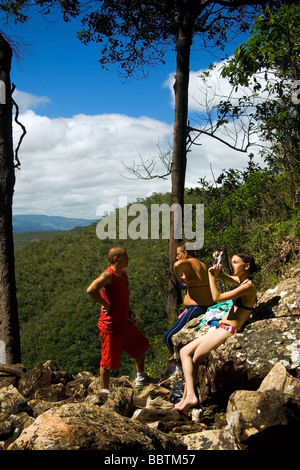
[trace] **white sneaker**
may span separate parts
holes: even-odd
[[[143,372],[138,375],[135,380],[135,387],[138,388],[142,387],[147,383],[149,383],[150,379],[150,377],[145,373],[147,372]]]
[[[171,376],[168,378],[172,381],[178,380],[178,379],[182,377],[182,373],[183,373],[181,369],[176,365],[175,370]]]

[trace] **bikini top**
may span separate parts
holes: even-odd
[[[241,297],[240,297],[233,299],[233,305],[240,308],[251,311],[255,308],[254,307],[250,307],[246,306],[242,303],[242,301]]]
[[[233,305],[239,308],[240,308],[251,311],[255,308],[253,307],[249,307],[244,305],[242,301],[241,297],[240,297],[233,299]],[[251,279],[245,279],[241,284],[241,285],[249,281]]]

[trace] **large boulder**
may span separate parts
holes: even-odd
[[[41,399],[52,401],[56,401],[57,395],[59,395],[59,399],[61,400],[68,397],[65,393],[65,385],[74,378],[73,376],[67,372],[61,370],[53,360],[49,360],[43,364],[39,364],[31,370],[27,371],[19,378],[18,389],[24,397],[33,399],[36,398],[36,393],[39,393]],[[53,387],[59,383],[59,387]],[[53,397],[54,394],[55,400]]]
[[[251,321],[255,321],[268,318],[281,317],[289,316],[294,317],[300,316],[300,294],[299,273],[298,269],[295,269],[293,275],[295,277],[290,277],[281,281],[273,288],[267,290],[259,296],[259,302],[251,318]]]
[[[104,407],[114,411],[123,416],[129,416],[133,408],[133,401],[134,389],[127,387],[119,387],[111,392],[108,396],[105,402]]]
[[[291,451],[296,448],[300,429],[300,380],[290,375],[281,363],[277,363],[265,378],[258,389],[254,391],[248,390],[237,390],[230,396],[227,406],[225,416],[222,420],[223,424],[218,427],[214,426],[213,429],[205,429],[201,432],[195,432],[183,436],[183,442],[187,444],[189,451],[194,450],[285,450]]]
[[[228,403],[226,415],[227,422],[235,438],[239,443],[241,448],[246,448],[249,450],[280,450],[296,448],[300,431],[300,399],[286,394],[279,390],[275,389],[268,390],[249,391],[241,390],[237,390],[231,396]]]
[[[220,451],[229,450],[240,450],[233,435],[228,429],[214,429],[212,430],[206,430],[187,435],[182,438],[183,442],[188,446],[188,451],[199,450],[222,450]]]
[[[12,384],[7,387],[0,388],[0,441],[5,441],[13,437],[16,438],[26,426],[32,424],[33,420],[31,416],[31,409],[26,400]]]
[[[17,439],[9,446],[7,450],[107,450],[120,451],[141,450],[148,451],[185,450],[186,446],[181,440],[167,435],[159,431],[153,430],[145,425],[121,416],[115,412],[103,407],[81,403],[64,404],[58,408],[53,408],[39,416],[31,426],[27,427]]]
[[[279,390],[288,395],[296,397],[300,397],[300,380],[296,378],[289,374],[283,364],[279,362],[273,367],[269,373],[264,379],[259,387],[259,391],[263,391],[273,389]]]
[[[203,394],[203,384],[202,389],[202,399],[209,398],[215,401],[226,399],[235,389],[248,389],[255,390],[276,363],[281,362],[290,373],[300,377],[300,351],[299,347],[300,329],[300,319],[282,317],[255,322],[247,327],[244,332],[233,336],[217,349],[211,353],[205,370],[201,369],[204,379],[206,397]]]

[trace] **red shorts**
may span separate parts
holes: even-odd
[[[124,351],[132,358],[136,359],[146,352],[149,349],[150,345],[148,340],[135,325],[129,323],[120,333],[112,334],[104,333],[100,331],[100,336],[102,348],[102,355],[100,363],[101,368],[112,370],[119,368],[122,354]]]

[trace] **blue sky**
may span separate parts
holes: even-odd
[[[124,81],[119,77],[116,65],[108,71],[102,70],[98,62],[98,44],[82,45],[75,35],[79,24],[63,22],[57,15],[54,22],[45,21],[40,15],[34,15],[26,24],[10,28],[0,27],[6,34],[21,37],[28,45],[28,51],[24,50],[20,63],[14,59],[11,74],[12,81],[16,86],[15,99],[20,107],[20,118],[27,130],[20,152],[21,170],[17,170],[13,210],[15,214],[28,214],[35,213],[92,219],[101,215],[101,208],[105,205],[119,206],[120,198],[133,202],[137,199],[149,196],[154,192],[166,192],[171,190],[170,180],[132,180],[123,166],[157,155],[158,149],[168,150],[172,142],[174,109],[173,104],[173,79],[175,71],[175,55],[172,51],[168,54],[166,65],[154,68],[147,79]],[[200,146],[195,146],[189,155],[186,179],[186,187],[197,186],[199,178],[212,179],[211,169],[217,175],[225,168],[243,168],[247,165],[248,157],[210,139],[203,138]],[[199,112],[199,102],[198,75],[215,59],[207,53],[192,51],[190,86],[190,112]],[[14,140],[16,144],[20,133],[20,128],[14,126]],[[237,44],[230,44],[226,50],[230,55],[235,49]],[[222,83],[223,91],[226,96],[228,84]],[[157,171],[165,170],[158,165]]]
[[[98,61],[99,55],[99,46],[93,42],[87,45],[82,44],[76,36],[76,32],[80,27],[80,23],[76,21],[69,23],[64,22],[59,15],[51,16],[52,20],[48,21],[47,16],[35,15],[34,19],[23,25],[19,25],[16,29],[29,45],[29,54],[25,53],[20,67],[15,59],[13,63],[12,77],[16,82],[16,87],[39,96],[46,96],[51,100],[44,110],[48,117],[70,117],[75,114],[81,113],[90,114],[116,113],[125,114],[135,117],[146,115],[155,119],[161,119],[172,124],[173,118],[173,110],[170,105],[170,96],[168,88],[163,84],[167,77],[174,69],[175,56],[172,52],[168,56],[168,63],[154,68],[147,79],[131,79],[126,81],[118,75],[117,66],[111,66],[109,71],[102,69]]]

